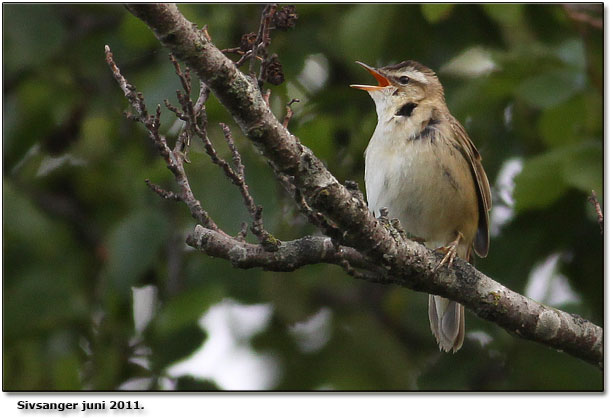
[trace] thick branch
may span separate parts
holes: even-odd
[[[238,70],[232,61],[225,57],[204,34],[182,16],[175,5],[151,4],[128,5],[129,10],[152,28],[158,38],[173,54],[192,68],[230,112],[245,134],[263,153],[278,173],[293,179],[294,184],[309,206],[322,214],[344,233],[340,240],[342,244],[356,249],[371,261],[387,271],[384,281],[420,291],[441,295],[460,302],[484,319],[494,322],[511,332],[568,353],[603,368],[603,333],[601,328],[579,317],[542,305],[512,291],[484,275],[462,260],[455,260],[452,269],[435,269],[441,257],[417,243],[406,239],[375,219],[362,199],[339,183],[317,158],[275,118],[254,82]]]
[[[246,269],[260,267],[266,270],[277,271],[293,271],[306,265],[322,263],[327,263],[341,265],[346,262],[355,267],[361,268],[376,269],[361,253],[349,247],[337,246],[333,243],[331,238],[322,236],[307,236],[296,240],[285,242],[280,242],[276,251],[268,251],[261,245],[248,243],[228,236],[220,232],[197,225],[194,231],[187,239],[188,245],[205,252],[210,256],[227,259],[236,267]]]
[[[399,251],[388,230],[378,223],[370,213],[364,202],[354,198],[353,194],[338,182],[309,149],[305,147],[278,121],[262,98],[259,89],[250,78],[238,70],[235,65],[198,30],[182,16],[175,5],[155,4],[136,4],[128,6],[129,10],[151,27],[160,41],[197,73],[230,112],[243,131],[255,144],[281,173],[292,177],[309,205],[333,219],[336,225],[347,233],[347,240],[360,243],[359,248],[370,253],[374,258],[383,261],[385,256],[396,256]]]

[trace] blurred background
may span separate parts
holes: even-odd
[[[397,287],[376,285],[352,279],[336,266],[314,265],[292,273],[244,271],[190,249],[183,242],[195,225],[185,205],[163,201],[145,186],[145,178],[173,190],[173,179],[140,126],[121,116],[129,107],[105,64],[104,45],[109,44],[123,73],[144,94],[150,109],[167,98],[176,105],[175,89],[181,88],[167,54],[146,26],[119,5],[35,5],[3,4],[3,390],[102,390],[125,389],[197,390],[603,390],[603,375],[598,369],[568,355],[516,337],[466,311],[467,339],[456,355],[440,354],[428,327],[426,295]],[[439,73],[451,112],[463,123],[481,153],[493,189],[492,239],[489,257],[475,261],[480,270],[507,286],[534,299],[603,324],[603,240],[594,209],[587,199],[593,189],[603,199],[603,5],[400,5],[299,5],[296,28],[273,32],[269,52],[279,54],[286,82],[272,88],[271,107],[280,118],[289,99],[299,98],[289,129],[319,156],[340,181],[356,180],[363,189],[363,153],[376,124],[375,107],[366,93],[348,88],[351,83],[372,83],[371,77],[353,61],[381,66],[413,58]],[[265,226],[283,241],[315,233],[274,180],[269,169],[214,97],[208,101],[209,134],[222,155],[228,156],[217,122],[229,123],[244,158],[247,180],[257,203],[263,205]],[[249,219],[238,193],[209,161],[199,143],[192,144],[188,171],[194,192],[219,225],[233,234]],[[180,10],[201,28],[204,23],[218,48],[238,47],[242,34],[258,30],[262,5],[180,5]],[[165,111],[161,131],[176,134],[175,117]]]

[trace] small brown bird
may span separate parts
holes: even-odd
[[[365,152],[365,182],[369,209],[378,214],[381,208],[388,208],[390,218],[397,218],[405,230],[415,237],[425,241],[426,246],[443,250],[445,254],[442,264],[451,262],[456,254],[466,260],[471,260],[472,247],[479,256],[486,257],[489,247],[489,211],[491,207],[491,194],[488,180],[481,163],[481,157],[462,125],[450,114],[445,101],[443,87],[433,71],[420,63],[411,60],[376,69],[359,62],[378,82],[377,86],[355,85],[351,87],[367,91],[375,103],[378,119],[376,128]],[[439,296],[429,295],[429,316],[431,329],[441,350],[455,352],[462,347],[464,336],[464,306]]]

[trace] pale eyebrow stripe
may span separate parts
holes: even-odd
[[[428,84],[428,81],[424,74],[418,71],[410,71],[407,75],[411,78],[423,84]]]

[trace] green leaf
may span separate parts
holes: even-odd
[[[514,200],[515,198],[515,209],[519,212],[530,209],[537,209],[547,207],[557,199],[562,196],[566,189],[566,185],[561,179],[562,168],[561,163],[561,153],[556,150],[526,160],[523,168],[521,172],[515,179]]]
[[[216,384],[213,380],[205,379],[200,379],[193,376],[182,376],[177,379],[176,391],[217,391],[221,390]]]
[[[129,294],[130,289],[147,269],[152,267],[158,253],[167,239],[168,221],[159,213],[145,210],[134,213],[117,225],[111,233],[108,242],[109,257],[108,272],[111,282],[116,290],[125,295]]]
[[[523,10],[523,4],[482,4],[482,7],[489,16],[496,21],[502,24],[511,25],[518,24],[522,18]]]
[[[87,306],[83,296],[78,293],[79,289],[75,279],[83,274],[76,264],[71,264],[69,259],[58,258],[54,260],[59,264],[51,266],[41,266],[40,263],[32,265],[22,271],[19,278],[19,282],[12,286],[5,288],[6,296],[5,309],[12,314],[11,321],[7,322],[4,328],[4,335],[8,338],[14,338],[51,333],[62,327],[80,320],[87,312]]]
[[[394,28],[390,23],[394,16],[394,7],[389,5],[360,4],[353,6],[340,22],[338,38],[339,43],[338,48],[344,55],[347,59],[363,61],[372,65],[377,65],[377,60],[383,55],[382,50],[387,47],[388,36]]]
[[[154,370],[159,370],[188,356],[201,346],[206,338],[206,334],[197,323],[193,323],[166,335],[162,336],[154,334],[149,340],[153,353],[152,358]]]
[[[80,138],[74,148],[75,155],[91,160],[97,160],[107,156],[113,151],[112,146],[105,138],[108,138],[115,134],[111,130],[112,126],[108,118],[97,116],[93,116],[85,118],[82,125]]]
[[[551,147],[556,147],[565,146],[577,142],[582,139],[582,134],[585,127],[585,121],[587,109],[586,99],[582,94],[572,99],[557,106],[544,110],[539,119],[538,128],[541,137],[546,144]]]
[[[563,62],[569,66],[577,68],[582,70],[586,68],[586,58],[584,46],[583,41],[579,38],[573,38],[567,40],[560,45],[556,50],[556,54]]]
[[[603,190],[603,158],[604,158],[602,145],[598,140],[584,142],[574,149],[571,155],[566,159],[563,170],[563,175],[567,184],[583,191],[588,195],[594,190],[598,195],[602,196]]]
[[[4,39],[3,44],[5,57],[12,57],[4,61],[8,72],[23,70],[31,66],[41,66],[49,58],[58,52],[64,40],[66,32],[61,20],[57,13],[58,9],[57,5],[45,4],[4,4],[3,9]]]
[[[432,23],[436,23],[447,18],[450,14],[454,4],[447,4],[433,3],[431,4],[422,4],[421,9],[422,13],[428,22]]]
[[[213,304],[221,300],[223,296],[223,291],[220,287],[212,286],[207,286],[199,288],[192,288],[188,291],[184,292],[171,300],[164,307],[156,317],[152,323],[155,329],[155,334],[166,335],[175,332],[179,329],[191,323],[196,323],[207,309]]]
[[[549,108],[559,104],[567,100],[584,87],[586,81],[584,73],[575,71],[558,69],[534,76],[525,80],[517,87],[516,92],[517,96],[532,105],[538,108]]]
[[[119,32],[121,36],[121,40],[128,46],[142,49],[159,47],[159,43],[153,34],[151,30],[149,30],[147,26],[142,24],[142,22],[131,14],[125,14],[124,18],[119,28]]]
[[[75,354],[67,355],[57,360],[52,364],[53,368],[52,370],[54,381],[53,389],[64,391],[79,390],[82,388],[79,374],[81,370],[79,360]]]
[[[335,149],[334,144],[333,135],[335,124],[334,119],[321,116],[317,116],[299,127],[296,132],[299,137],[302,138],[303,143],[313,151],[318,158],[328,161],[333,158]]]
[[[487,75],[496,69],[496,64],[492,58],[492,54],[487,50],[480,46],[471,47],[462,52],[450,60],[442,66],[440,72],[463,77],[475,77]]]
[[[529,209],[541,209],[547,207],[559,198],[571,187],[577,188],[589,194],[593,189],[598,193],[602,193],[602,165],[603,157],[602,146],[596,141],[584,141],[584,142],[555,149],[541,155],[528,159],[525,163],[521,173],[516,177],[514,194],[516,211],[520,212]]]

